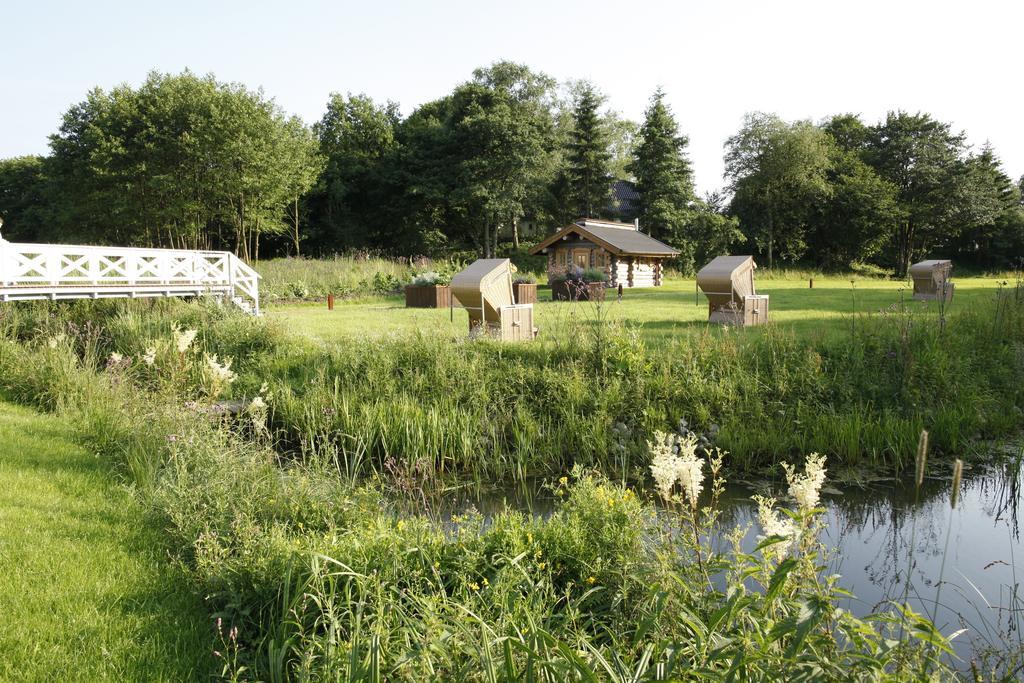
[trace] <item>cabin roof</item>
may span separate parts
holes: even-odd
[[[566,226],[544,240],[530,250],[530,254],[538,254],[570,234],[575,233],[601,246],[611,253],[622,255],[633,255],[659,257],[669,257],[678,255],[679,251],[656,239],[639,231],[634,224],[588,219],[580,219],[574,223]]]

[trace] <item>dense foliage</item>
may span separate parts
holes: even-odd
[[[993,148],[969,149],[963,133],[925,113],[893,111],[874,125],[847,113],[821,121],[785,121],[772,114],[752,113],[725,145],[727,188],[701,199],[694,196],[687,141],[660,90],[653,95],[640,125],[606,109],[595,85],[583,81],[563,84],[522,64],[499,62],[477,70],[450,93],[402,116],[397,103],[378,104],[365,95],[331,95],[322,119],[310,128],[286,114],[263,93],[191,74],[151,74],[141,86],[92,91],[66,113],[47,156],[0,160],[0,212],[9,239],[225,248],[245,256],[322,255],[369,249],[396,256],[509,253],[521,250],[525,225],[533,239],[582,215],[631,221],[639,216],[643,229],[681,250],[675,268],[687,272],[717,254],[738,250],[759,255],[770,265],[794,263],[835,270],[870,262],[904,278],[909,263],[922,256],[945,256],[978,268],[1015,268],[1024,254],[1024,210],[1020,185],[1007,177]],[[611,196],[612,181],[627,181],[640,192],[636,203],[616,202]]]

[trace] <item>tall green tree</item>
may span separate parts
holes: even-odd
[[[315,212],[316,230],[322,249],[342,250],[387,244],[388,219],[392,213],[381,209],[389,206],[394,198],[386,191],[391,188],[385,181],[398,150],[397,129],[400,119],[398,105],[392,101],[379,106],[367,95],[342,95],[335,93],[330,96],[325,114],[314,127],[326,165],[317,187],[310,200]]]
[[[3,220],[2,236],[9,241],[37,242],[57,238],[52,232],[52,226],[48,210],[48,197],[50,189],[45,173],[45,158],[38,156],[24,156],[0,160],[0,216]]]
[[[261,235],[286,232],[286,210],[296,195],[307,191],[312,173],[297,174],[297,167],[317,162],[309,153],[308,137],[296,134],[302,124],[287,117],[271,99],[236,84],[219,83],[211,76],[199,77],[187,72],[177,75],[152,73],[138,89],[122,85],[108,92],[96,88],[65,114],[59,131],[51,137],[50,176],[60,191],[53,197],[58,222],[67,228],[66,235],[94,241],[200,248],[228,247],[247,258],[258,258]]]
[[[707,193],[704,198],[697,200],[694,204],[689,222],[689,230],[694,242],[694,264],[703,264],[718,256],[730,254],[733,247],[744,242],[745,238],[740,228],[738,218],[726,214],[726,204],[724,196],[719,193]]]
[[[459,211],[478,226],[482,253],[488,258],[496,252],[502,226],[508,227],[513,243],[518,243],[518,223],[542,202],[540,190],[554,177],[554,138],[551,108],[556,81],[541,73],[535,73],[524,65],[498,61],[489,68],[475,70],[473,80],[457,88],[451,99],[450,137],[458,158],[456,187],[452,197]]]
[[[692,237],[687,233],[691,204],[695,199],[691,166],[686,151],[689,139],[680,133],[677,122],[665,100],[665,93],[659,88],[652,97],[639,131],[634,160],[629,170],[634,174],[639,195],[639,217],[642,230],[654,237],[670,243],[681,251],[680,260],[692,264],[695,248]]]
[[[1020,189],[1003,170],[1001,163],[993,148],[987,142],[977,154],[969,155],[964,164],[962,181],[958,184],[962,203],[960,215],[962,226],[956,240],[950,247],[959,260],[966,260],[980,266],[1003,268],[1013,267],[1024,254],[1024,214]]]
[[[304,219],[302,214],[303,198],[316,184],[325,167],[326,161],[319,152],[319,142],[313,131],[296,117],[291,117],[279,130],[283,138],[278,159],[285,182],[285,190],[288,200],[287,216],[290,229],[290,236],[295,256],[301,256]]]
[[[789,124],[773,114],[754,113],[746,116],[741,130],[726,141],[726,176],[734,195],[731,212],[739,216],[744,231],[767,257],[769,267],[773,267],[776,255],[789,260],[800,259],[807,251],[807,236],[815,205],[830,193],[826,176],[829,166],[829,139],[824,131],[806,120]]]
[[[949,124],[938,121],[926,113],[889,112],[885,120],[873,128],[867,145],[866,158],[881,176],[896,186],[902,214],[892,237],[894,270],[895,277],[906,277],[912,259],[954,239],[962,227],[960,222],[965,210],[971,212],[972,208],[959,205],[963,198],[963,158],[966,152],[964,135],[953,133]]]
[[[846,269],[858,263],[870,263],[882,256],[901,217],[896,186],[881,177],[861,159],[857,152],[836,145],[829,152],[830,159],[826,179],[830,189],[813,205],[814,211],[810,217],[807,241],[810,255],[817,266],[829,269]]]
[[[866,150],[871,136],[871,128],[863,122],[859,115],[847,113],[833,116],[824,122],[822,128],[830,136],[837,147],[842,150],[860,155]]]
[[[571,199],[576,216],[601,217],[609,203],[610,195],[610,170],[611,152],[609,148],[609,136],[599,110],[604,100],[591,83],[585,83],[576,100],[573,115],[573,126],[566,156]]]
[[[604,125],[608,134],[610,155],[609,170],[613,179],[630,180],[636,180],[630,170],[635,154],[636,146],[638,142],[639,124],[622,116],[619,112],[611,110],[604,114]]]

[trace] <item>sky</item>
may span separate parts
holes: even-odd
[[[976,149],[989,140],[1013,179],[1024,174],[1021,67],[1024,2],[977,0],[956,3],[879,0],[846,1],[726,0],[719,2],[562,2],[558,0],[393,2],[217,1],[64,2],[1,0],[0,13],[0,157],[48,153],[47,136],[57,129],[62,114],[91,88],[140,83],[149,71],[212,73],[220,80],[260,87],[284,109],[312,123],[319,119],[331,92],[366,93],[378,101],[395,100],[406,114],[471,77],[472,69],[504,59],[522,62],[560,80],[590,79],[608,96],[608,106],[639,121],[654,89],[661,85],[689,144],[697,188],[703,192],[723,187],[723,142],[739,128],[747,111],[774,112],[787,119],[821,119],[836,113],[857,113],[872,123],[891,110],[925,111],[965,132]]]

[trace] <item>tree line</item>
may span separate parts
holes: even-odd
[[[769,265],[798,264],[837,270],[864,263],[885,267],[903,277],[911,260],[924,255],[950,256],[983,268],[1010,268],[1024,252],[1024,179],[1011,181],[990,145],[973,152],[962,133],[926,114],[894,111],[875,124],[848,113],[820,121],[785,121],[771,114],[749,113],[739,131],[725,142],[726,186],[701,198],[695,194],[688,143],[660,89],[652,95],[641,123],[632,122],[606,107],[606,98],[588,81],[559,82],[522,64],[499,62],[474,71],[470,79],[404,117],[395,102],[378,103],[364,95],[331,94],[323,117],[311,127],[288,115],[264,93],[206,76],[152,73],[139,88],[95,89],[67,111],[50,141],[50,154],[0,160],[0,208],[6,238],[15,241],[85,242],[232,250],[248,259],[279,255],[320,255],[357,250],[436,256],[470,251],[487,256],[523,249],[522,226],[552,229],[582,216],[640,221],[643,230],[681,250],[676,266],[688,272],[712,256],[733,250],[756,254]],[[640,199],[618,204],[611,191],[615,180],[628,182]]]

